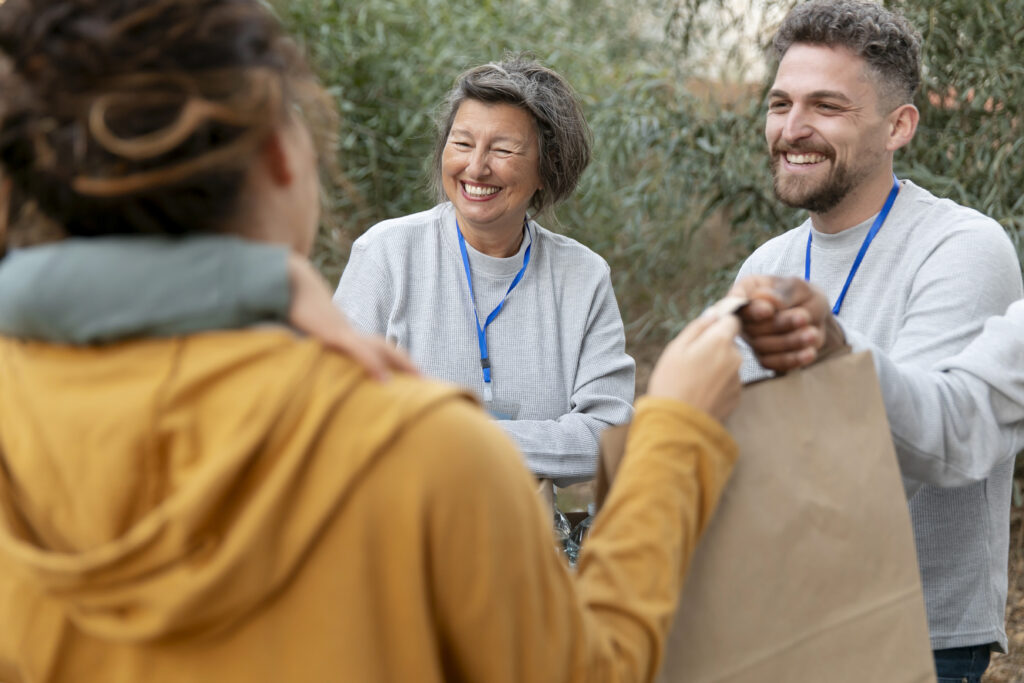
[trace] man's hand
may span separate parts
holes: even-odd
[[[419,374],[411,360],[401,351],[391,346],[382,338],[365,335],[353,329],[342,313],[334,306],[328,285],[307,259],[290,253],[288,264],[289,279],[291,286],[291,305],[289,311],[289,321],[293,327],[323,342],[325,346],[349,356],[367,370],[371,376],[379,380],[386,380],[393,371]]]
[[[822,292],[800,278],[755,275],[746,277],[735,284],[728,294],[747,298],[750,303],[740,311],[743,338],[749,343],[763,367],[776,371],[784,371],[809,365],[817,358],[831,353],[845,345],[845,338],[831,311],[827,300]]]

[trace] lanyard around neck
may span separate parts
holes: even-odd
[[[849,273],[839,296],[832,310],[833,315],[838,315],[843,302],[854,277],[869,247],[885,221],[893,205],[899,190],[898,178],[894,175],[892,188],[881,211],[875,219],[862,244]],[[809,227],[805,259],[805,270],[804,277],[805,281],[810,281],[811,255],[811,249],[813,233],[813,228]]]
[[[491,386],[491,371],[486,334],[486,330],[501,311],[509,295],[522,279],[529,263],[532,246],[532,237],[527,220],[524,216],[524,231],[531,239],[525,251],[523,263],[502,299],[486,318],[483,326],[481,326],[476,306],[472,282],[471,269],[465,240],[456,218],[456,225],[459,244],[474,314],[480,352],[480,360],[483,374],[484,386],[484,401],[489,402],[493,401],[493,394]]]

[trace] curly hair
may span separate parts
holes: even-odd
[[[286,37],[279,23],[258,0],[7,0],[0,8],[0,164],[19,191],[71,235],[215,233],[236,208],[247,169],[265,135],[288,116],[289,106],[310,99],[323,106],[318,87],[298,48]]]
[[[432,185],[438,198],[444,200],[441,180],[443,152],[459,106],[467,99],[488,103],[502,103],[520,107],[531,115],[537,129],[539,150],[539,174],[542,186],[532,197],[530,207],[539,214],[556,205],[572,194],[591,159],[592,135],[574,91],[563,77],[524,54],[511,54],[502,61],[474,67],[461,74],[443,102],[438,118],[431,177]]]
[[[880,101],[892,107],[911,102],[920,82],[920,60],[921,36],[903,16],[873,3],[854,0],[813,0],[795,7],[784,19],[773,40],[773,48],[779,61],[793,44],[807,44],[846,48],[863,59],[879,84]]]

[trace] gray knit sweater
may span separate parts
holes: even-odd
[[[942,410],[922,410],[892,385],[899,366],[924,369],[940,368],[974,339],[989,316],[1000,314],[1022,294],[1020,268],[1012,245],[999,224],[975,211],[934,196],[905,180],[889,216],[870,248],[848,292],[839,318],[854,349],[872,348],[887,370],[881,373],[890,422],[904,475],[940,484],[968,484],[957,489],[920,485],[909,502],[934,649],[994,643],[1005,650],[1007,641],[1003,625],[1007,582],[1008,524],[1013,462],[1004,446],[984,436],[977,443],[991,452],[960,454],[973,463],[969,467],[946,456],[929,460],[907,445],[925,433],[924,450],[936,448],[938,434],[949,434]],[[836,300],[872,220],[835,235],[813,232],[811,282],[823,289],[831,302]],[[740,270],[739,277],[750,274],[803,275],[808,231],[812,229],[809,221],[765,244],[750,257]],[[751,356],[742,370],[745,380],[764,375]],[[973,472],[967,479],[953,474],[958,468]]]
[[[606,426],[629,421],[634,390],[634,362],[624,351],[624,329],[611,286],[608,266],[601,257],[579,243],[531,222],[532,254],[526,272],[487,331],[494,400],[486,404],[525,455],[532,473],[565,484],[590,478],[595,474],[599,432]],[[383,335],[406,350],[426,375],[466,386],[483,399],[483,380],[476,327],[451,204],[446,203],[424,212],[379,223],[356,240],[334,300],[359,329]],[[480,325],[504,295],[522,264],[529,237],[515,256],[494,259],[467,246]]]
[[[954,357],[941,361],[929,370],[907,364],[898,364],[861,335],[850,333],[855,350],[872,351],[903,473],[912,480],[913,492],[924,483],[942,486],[960,486],[986,479],[993,469],[1013,460],[1024,448],[1024,299],[1011,305],[1004,316],[990,318],[981,334],[965,349]]]

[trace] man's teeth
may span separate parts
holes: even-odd
[[[501,188],[490,186],[476,186],[465,183],[462,184],[467,194],[476,197],[482,197],[492,195],[499,191]]]
[[[806,153],[804,154],[786,154],[786,159],[789,163],[798,165],[803,164],[811,164],[823,162],[826,158],[824,155],[816,153]]]

